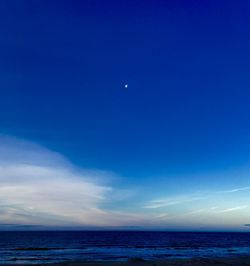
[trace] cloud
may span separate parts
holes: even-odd
[[[246,186],[246,187],[237,188],[229,190],[219,191],[219,193],[233,193],[241,191],[250,190],[250,186]]]
[[[244,209],[248,207],[247,205],[242,205],[244,206],[239,206],[225,209],[223,210],[217,212],[219,213],[225,213],[239,210]]]
[[[80,228],[107,227],[118,228],[122,227],[155,225],[155,214],[149,213],[144,213],[143,210],[138,209],[138,203],[134,199],[137,189],[117,188],[110,185],[116,177],[115,173],[97,170],[82,169],[77,167],[60,154],[30,142],[10,137],[0,135],[0,228],[11,227],[19,228],[24,227],[31,228],[37,226],[48,226],[52,228],[59,226],[62,228],[68,227]],[[117,201],[119,204],[119,209],[117,209]]]
[[[184,227],[183,216],[190,220],[190,226],[195,223],[199,225],[203,217],[231,212],[247,208],[243,200],[235,202],[236,208],[224,204],[214,207],[217,203],[225,201],[224,197],[230,196],[223,193],[247,190],[250,187],[239,188],[226,191],[222,193],[215,192],[198,192],[191,194],[156,199],[145,202],[142,191],[135,188],[129,189],[125,187],[118,188],[114,187],[115,173],[97,170],[82,169],[74,165],[62,155],[34,143],[10,137],[0,135],[0,228],[38,228],[42,227],[79,228],[112,228],[133,228],[138,226],[155,228],[161,226]]]
[[[154,218],[156,219],[162,219],[169,218],[169,214],[167,213],[161,213]]]
[[[177,205],[186,203],[190,202],[197,201],[204,199],[206,199],[206,197],[200,196],[189,195],[187,196],[182,196],[170,198],[154,200],[148,202],[144,207],[144,208],[153,209],[160,208]]]
[[[73,165],[61,155],[32,143],[0,135],[0,220],[2,224],[16,224],[23,225],[27,224],[32,225],[45,225],[49,226],[60,225],[65,226],[69,225],[73,226],[88,225],[108,225],[112,224],[112,219],[109,214],[109,212],[102,207],[108,199],[108,195],[114,190],[111,186],[105,184],[108,178],[112,178],[112,174],[105,172],[79,169]],[[115,221],[119,220],[119,215]]]

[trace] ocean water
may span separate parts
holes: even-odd
[[[103,260],[126,260],[130,258],[137,257],[148,259],[188,258],[195,257],[213,257],[236,256],[250,256],[250,233],[208,233],[176,232],[152,232],[130,231],[55,231],[25,232],[0,232],[0,263],[15,263],[19,264],[36,263],[47,263],[74,260],[96,261]]]

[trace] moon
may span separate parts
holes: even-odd
[[[126,85],[123,87],[128,88],[128,84],[124,84]]]

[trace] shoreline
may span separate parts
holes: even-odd
[[[73,261],[55,262],[49,263],[51,262],[45,263],[10,263],[0,264],[0,266],[32,265],[37,266],[43,266],[47,265],[52,266],[210,266],[214,265],[223,266],[245,266],[250,265],[250,256],[245,257],[233,257],[227,258],[229,257],[205,258],[193,258],[175,259],[153,260],[144,260],[140,258],[134,258],[127,261],[83,261],[79,260]]]

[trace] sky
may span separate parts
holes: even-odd
[[[0,6],[0,229],[37,228],[96,228],[162,230],[223,230],[250,231],[250,107],[249,103],[250,19],[248,12],[250,5],[247,1],[152,1],[144,0],[108,1],[94,0],[76,1],[2,0]]]

